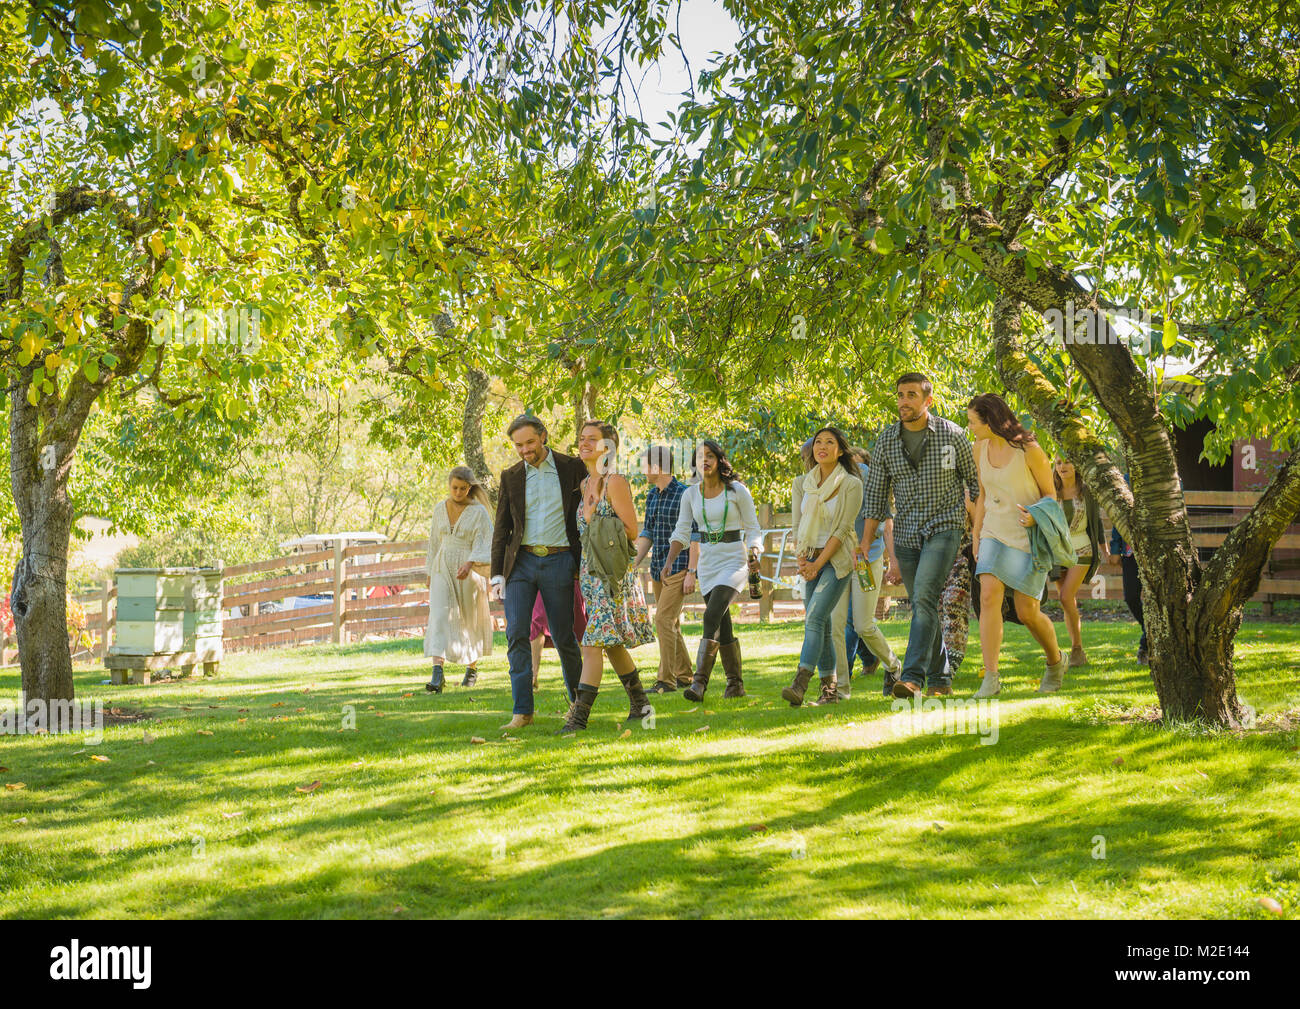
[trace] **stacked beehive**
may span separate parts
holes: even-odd
[[[159,568],[155,569],[119,569],[115,574],[117,593],[115,641],[106,654],[105,664],[112,672],[114,682],[125,682],[130,670],[141,670],[141,682],[148,682],[151,669],[178,668],[187,675],[197,663],[203,663],[206,674],[213,675],[222,656],[222,628],[221,611],[222,581],[220,568]]]

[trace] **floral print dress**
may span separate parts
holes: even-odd
[[[587,554],[584,550],[579,569],[579,585],[586,609],[587,625],[581,640],[582,646],[603,647],[621,646],[631,648],[654,641],[655,636],[643,590],[635,570],[630,567],[612,595],[601,580],[589,571]],[[595,515],[612,516],[616,512],[604,494],[596,504]],[[580,505],[577,516],[578,533],[581,540],[587,525],[584,507]]]

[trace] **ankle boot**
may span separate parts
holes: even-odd
[[[1069,659],[1067,654],[1062,652],[1061,656],[1055,664],[1048,664],[1037,692],[1042,693],[1051,693],[1060,690],[1063,683],[1063,678],[1068,666]]]
[[[809,702],[811,706],[818,706],[828,704],[837,703],[840,699],[837,687],[837,675],[833,673],[828,677],[821,677],[821,690],[818,698]]]
[[[813,675],[813,670],[805,667],[799,666],[791,686],[783,689],[781,696],[793,706],[797,707],[801,705],[808,685]]]
[[[477,681],[477,671],[476,667],[468,667],[461,685],[463,687],[471,687],[475,685]]]
[[[584,685],[579,685],[577,695],[570,708],[563,726],[557,734],[564,734],[586,729],[592,706],[598,692],[597,688]]]
[[[627,721],[639,721],[649,712],[650,706],[647,696],[639,677],[639,671],[634,668],[631,672],[625,675],[618,676],[628,696],[630,705]]]
[[[703,699],[711,673],[720,649],[719,641],[705,638],[701,640],[697,655],[697,663],[691,685],[685,689],[684,695],[687,700],[698,703]]]
[[[433,693],[441,693],[445,682],[443,668],[442,664],[435,664],[432,668],[431,680],[426,685],[426,691]]]
[[[726,678],[726,685],[723,698],[737,698],[747,696],[743,686],[740,641],[736,639],[719,647],[719,653]]]
[[[985,671],[981,685],[977,692],[971,696],[975,698],[988,698],[996,696],[1000,691],[1000,679],[998,671]]]

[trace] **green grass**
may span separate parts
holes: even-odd
[[[780,700],[802,630],[798,624],[742,628],[749,698],[723,701],[720,672],[702,706],[674,694],[660,699],[654,727],[620,738],[626,697],[609,673],[587,732],[576,738],[554,737],[564,705],[554,653],[547,651],[536,725],[506,741],[498,728],[510,710],[503,641],[470,692],[453,685],[439,698],[423,692],[426,667],[415,641],[231,656],[219,677],[137,687],[105,687],[103,669],[78,669],[77,695],[151,714],[147,722],[107,728],[98,747],[77,736],[0,737],[0,782],[27,787],[0,790],[0,917],[248,917],[581,916],[1270,917],[1256,901],[1271,894],[1289,918],[1300,916],[1300,689],[1296,671],[1300,626],[1246,623],[1238,640],[1239,693],[1258,710],[1260,729],[1242,734],[1159,728],[1146,721],[1155,700],[1147,671],[1132,664],[1133,625],[1087,624],[1091,667],[1070,675],[1061,695],[1033,694],[1042,665],[1022,627],[1008,627],[996,745],[981,745],[979,734],[905,734],[875,680],[858,686],[850,703],[794,710]],[[973,691],[979,652],[973,627],[971,651],[958,693]],[[0,673],[0,698],[17,695],[17,672]],[[906,642],[906,622],[882,625],[897,649]],[[644,668],[653,669],[654,645],[637,651]],[[355,729],[344,727],[345,705],[355,708]]]

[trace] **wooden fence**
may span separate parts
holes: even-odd
[[[231,652],[316,642],[346,643],[371,637],[422,636],[427,621],[428,585],[425,569],[426,539],[363,545],[291,555],[223,568],[224,647]],[[801,615],[789,512],[776,512],[770,504],[758,509],[765,547],[762,559],[763,596],[756,601],[740,596],[741,620]],[[1187,492],[1194,544],[1208,554],[1259,497],[1250,492]],[[1255,600],[1263,602],[1266,614],[1277,597],[1300,597],[1300,535],[1290,531],[1279,540],[1265,568]],[[101,658],[114,633],[116,591],[109,581],[98,591],[77,597],[85,610],[92,647],[75,655],[79,659]],[[1122,599],[1120,559],[1111,558],[1080,593],[1093,598]],[[884,585],[882,596],[906,597],[903,585]],[[703,601],[696,594],[683,609],[693,615],[703,610]],[[500,602],[491,607],[498,628],[505,628]],[[649,576],[642,568],[647,600],[653,599]]]

